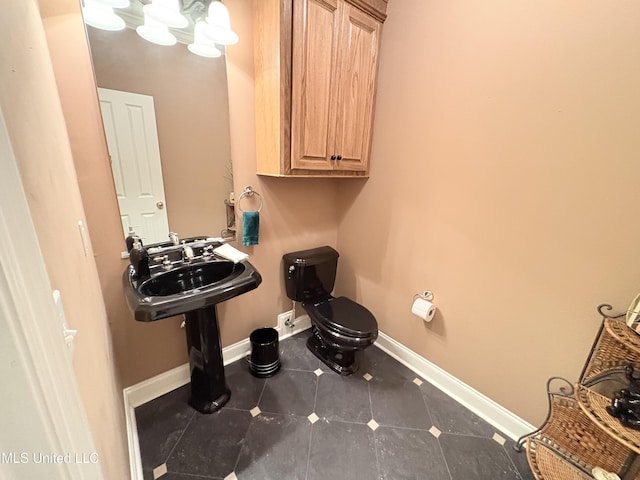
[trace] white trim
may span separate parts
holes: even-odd
[[[454,399],[486,421],[514,440],[533,431],[535,427],[486,396],[398,342],[381,331],[375,345]]]
[[[311,326],[310,316],[303,314],[295,319],[293,323],[295,325],[292,327],[285,326],[283,327],[276,327],[276,329],[279,333],[279,340],[283,340],[289,337],[297,334],[312,327]]]
[[[190,377],[189,364],[185,364],[175,368],[134,385],[123,390],[125,414],[129,451],[129,457],[130,469],[132,480],[142,480],[143,476],[136,420],[135,415],[135,408],[182,386],[190,382]]]
[[[190,379],[190,373],[189,364],[187,363],[129,387],[123,391],[127,432],[129,448],[130,470],[133,480],[143,480],[143,474],[139,446],[139,441],[135,413],[135,408],[156,398],[189,383]],[[247,338],[223,348],[223,364],[227,365],[246,356],[251,350],[250,340]],[[276,328],[279,332],[279,341],[310,328],[310,319],[306,314],[295,319],[293,328],[285,327],[285,333],[281,334],[281,329]]]
[[[225,366],[236,361],[245,357],[251,350],[249,337],[223,348],[222,354],[223,356],[223,363]]]
[[[126,428],[127,434],[131,480],[143,480],[143,475],[138,434],[135,415],[136,404],[129,402],[130,389],[133,387],[128,388],[123,390]]]
[[[380,332],[375,345],[432,384],[514,440],[536,429],[533,426],[505,408],[382,332]],[[189,383],[189,365],[186,364],[132,386],[124,390],[124,397],[130,456],[132,480],[143,480],[134,408],[142,404]],[[247,338],[223,349],[223,359],[226,366],[250,353],[250,340]],[[280,341],[310,328],[310,319],[306,314],[296,318],[293,328],[283,327],[285,333],[279,336]],[[276,327],[280,334],[282,329]]]
[[[190,379],[189,363],[177,367],[124,389],[125,404],[135,408],[173,390],[189,383]],[[227,365],[246,356],[250,351],[250,342],[249,337],[223,348],[223,364]],[[310,319],[306,314],[296,319],[294,328],[287,327],[284,334],[279,335],[279,340],[283,340],[291,336],[310,328]]]
[[[63,455],[90,454],[96,451],[64,338],[62,324],[58,322],[58,315],[23,185],[3,115],[0,110],[0,257],[0,332],[1,336],[0,373],[6,383],[0,425],[5,436],[2,448],[36,453]],[[103,479],[99,464],[70,462],[37,464],[33,461],[15,465],[11,462],[0,464],[0,478],[29,478],[96,479]]]

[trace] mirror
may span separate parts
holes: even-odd
[[[232,167],[230,152],[229,113],[225,55],[214,59],[191,54],[184,43],[168,46],[161,46],[145,41],[130,27],[117,31],[105,31],[86,25],[103,117],[123,226],[123,235],[127,235],[130,227],[148,244],[168,240],[168,231],[175,231],[182,237],[204,235],[221,236],[227,225],[227,207],[225,202],[233,188]],[[163,215],[169,223],[158,227]],[[154,141],[154,122],[157,137]]]

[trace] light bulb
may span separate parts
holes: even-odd
[[[214,43],[207,38],[204,34],[204,31],[207,27],[207,22],[200,20],[195,24],[194,31],[194,42],[188,45],[188,50],[197,55],[210,58],[216,58],[221,56],[220,50],[215,47]]]
[[[85,5],[82,10],[85,23],[99,29],[111,31],[115,31],[124,29],[126,25],[123,19],[114,13],[113,7],[105,4],[96,0],[85,0]]]
[[[209,5],[207,21],[208,26],[204,31],[205,36],[215,43],[222,45],[232,45],[238,42],[238,35],[230,29],[230,18],[228,10],[220,1],[215,0]]]
[[[179,0],[153,0],[151,4],[147,4],[143,8],[146,17],[147,15],[154,20],[163,24],[169,27],[178,28],[183,28],[188,26],[188,20],[180,12]]]
[[[176,44],[177,40],[175,36],[169,32],[167,25],[157,21],[145,13],[144,20],[144,25],[136,27],[136,31],[139,36],[150,42],[164,46],[171,46]]]

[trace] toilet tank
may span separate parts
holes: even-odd
[[[309,303],[323,300],[330,297],[334,287],[339,254],[336,250],[328,246],[283,254],[283,263],[284,277],[287,296],[291,299],[300,302]]]

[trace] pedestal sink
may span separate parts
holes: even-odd
[[[129,265],[123,275],[124,293],[136,320],[144,322],[154,321],[181,314],[185,315],[187,343],[191,376],[191,395],[188,403],[201,413],[212,413],[220,409],[230,399],[230,392],[225,380],[216,304],[257,288],[262,279],[256,269],[247,261],[236,263],[206,254],[197,256],[187,264],[176,259],[171,265],[160,261],[150,264],[150,276],[138,278],[134,267]],[[175,249],[166,249],[161,253],[180,258],[180,246]]]

